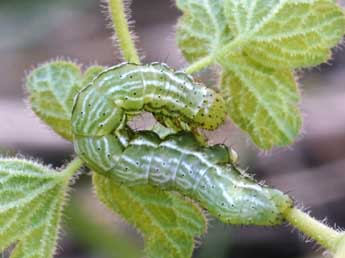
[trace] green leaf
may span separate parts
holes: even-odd
[[[73,105],[74,98],[80,89],[87,85],[95,75],[97,75],[103,68],[99,66],[91,66],[82,76],[80,69],[77,64],[67,61],[56,61],[54,62],[50,62],[40,66],[31,72],[26,79],[26,86],[28,90],[30,102],[33,110],[37,115],[57,133],[66,139],[71,141],[73,139],[71,129],[71,112]]]
[[[291,69],[314,66],[330,59],[331,48],[338,44],[345,33],[345,16],[343,11],[334,1],[328,0],[258,0],[254,1],[222,0],[213,1],[209,0],[177,0],[177,6],[183,11],[183,15],[178,25],[177,34],[178,43],[188,61],[198,61],[190,66],[186,71],[194,72],[214,62],[220,64],[223,70],[222,91],[226,96],[228,104],[228,112],[235,123],[241,128],[249,133],[255,143],[261,148],[268,149],[274,146],[283,146],[291,143],[298,134],[301,124],[300,114],[297,105],[299,96],[295,84]],[[200,41],[201,47],[194,48]]]
[[[31,161],[15,159],[0,159],[0,250],[3,250],[16,242],[15,248],[11,255],[11,258],[47,258],[52,257],[55,251],[62,208],[65,201],[65,196],[68,186],[70,175],[53,170]]]
[[[80,68],[75,64],[71,62],[61,61],[57,61],[44,64],[31,72],[27,78],[26,85],[30,95],[30,101],[33,111],[46,123],[55,131],[60,135],[68,140],[72,139],[70,120],[74,97],[81,88],[81,75]]]
[[[326,61],[330,58],[330,49],[339,43],[345,32],[345,17],[343,12],[333,1],[327,0],[266,0],[250,1],[224,0],[224,11],[228,24],[236,38],[241,38],[243,52],[251,56],[252,58],[266,66],[274,67],[285,67],[296,68],[314,66]]]
[[[227,64],[226,69],[222,76],[221,87],[222,93],[226,101],[229,113],[234,122],[242,129],[248,132],[251,136],[254,143],[264,149],[268,149],[274,146],[283,146],[292,142],[298,134],[301,124],[301,117],[297,106],[299,99],[299,93],[293,75],[289,69],[274,69],[265,67],[248,58],[240,57],[236,57],[236,62]]]
[[[233,38],[227,25],[223,12],[222,0],[176,0],[177,7],[182,10],[184,14],[178,24],[177,36],[176,34],[178,44],[188,61],[194,61],[200,58],[216,52],[219,47],[230,41]]]
[[[98,174],[94,174],[93,178],[97,194],[100,200],[108,207],[115,212],[119,214],[138,229],[143,235],[145,242],[145,249],[146,257],[155,258],[186,258],[191,257],[194,246],[194,238],[202,235],[206,229],[206,221],[204,216],[200,209],[188,200],[185,200],[175,193],[160,190],[150,186],[143,186],[129,187],[119,184],[112,180]]]

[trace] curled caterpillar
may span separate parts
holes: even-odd
[[[260,185],[242,173],[237,167],[228,148],[222,145],[202,147],[192,133],[182,132],[168,136],[162,140],[157,134],[148,131],[134,132],[126,126],[127,116],[146,110],[158,116],[163,123],[172,123],[178,127],[182,126],[199,127],[212,130],[221,124],[225,117],[225,108],[223,99],[215,92],[195,82],[183,73],[175,73],[165,65],[155,63],[142,66],[130,64],[123,64],[108,69],[97,76],[92,83],[82,90],[76,98],[72,114],[72,127],[74,135],[74,145],[77,153],[92,170],[112,177],[128,185],[149,184],[171,190],[175,190],[199,202],[206,209],[225,223],[240,224],[272,225],[281,223],[283,218],[280,212],[292,205],[291,199],[279,191]]]

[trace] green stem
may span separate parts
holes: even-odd
[[[122,0],[108,0],[109,11],[114,27],[117,37],[122,53],[123,57],[126,61],[135,63],[139,64],[140,62],[139,56],[136,49],[135,45],[130,33],[128,23],[126,17],[124,4],[123,4]]]
[[[321,245],[327,249],[334,253],[336,252],[339,245],[339,243],[344,235],[341,233],[333,229],[318,221],[302,211],[296,208],[292,208],[284,212],[284,215],[288,222],[309,237],[313,239]],[[341,255],[339,258],[343,258]]]
[[[61,173],[65,175],[65,178],[69,178],[68,179],[72,176],[82,167],[83,163],[83,161],[79,158],[77,157],[68,164],[66,168],[61,171]]]
[[[199,71],[205,68],[214,63],[217,59],[222,58],[236,52],[243,45],[245,41],[245,39],[241,37],[237,37],[221,48],[217,51],[216,51],[211,55],[206,56],[193,63],[185,69],[185,73],[191,74]]]

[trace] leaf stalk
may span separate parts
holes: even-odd
[[[128,62],[132,62],[140,65],[140,59],[129,29],[127,18],[125,12],[125,7],[122,0],[108,0],[109,13],[111,17],[117,37],[122,54],[124,59]]]

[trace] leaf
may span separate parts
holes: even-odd
[[[204,56],[214,53],[218,48],[231,40],[232,36],[227,26],[226,20],[223,13],[222,0],[177,0],[176,3],[178,8],[182,10],[184,14],[178,24],[177,36],[176,34],[178,44],[188,61],[194,61]]]
[[[297,105],[299,96],[295,84],[291,69],[314,66],[330,59],[330,49],[339,43],[345,32],[345,16],[343,11],[334,1],[328,0],[258,0],[254,1],[222,0],[213,1],[209,0],[177,0],[177,6],[183,11],[183,15],[178,25],[177,34],[178,44],[188,61],[204,60],[216,62],[223,68],[222,92],[226,95],[229,113],[234,122],[241,128],[249,133],[255,143],[260,147],[266,149],[276,146],[283,146],[291,143],[298,134],[301,124],[300,114]],[[200,48],[192,49],[201,42]]]
[[[206,221],[202,211],[189,201],[183,199],[175,193],[163,191],[150,186],[143,186],[129,187],[119,184],[112,180],[94,173],[93,178],[96,192],[100,200],[110,209],[119,214],[138,229],[143,235],[145,242],[145,249],[146,257],[155,258],[184,258],[191,257],[194,246],[194,238],[202,235],[206,229]]]
[[[57,61],[55,62],[47,63],[37,68],[31,72],[27,78],[26,85],[30,95],[30,101],[33,111],[46,123],[55,131],[63,137],[69,140],[73,139],[72,138],[70,120],[72,106],[74,97],[81,88],[81,75],[80,68],[74,63],[63,61]]]
[[[268,149],[274,146],[283,146],[292,142],[298,134],[301,124],[301,117],[297,106],[299,99],[299,93],[293,75],[289,69],[274,69],[265,67],[248,58],[236,57],[236,63],[228,64],[222,76],[221,87],[222,93],[226,101],[229,113],[234,122],[242,129],[248,132],[251,136],[254,143],[264,149]]]
[[[93,77],[100,72],[103,68],[99,66],[91,66],[83,76],[77,64],[67,61],[55,61],[40,66],[31,72],[26,79],[26,86],[28,90],[31,106],[34,112],[57,133],[66,139],[71,141],[73,139],[71,131],[71,127],[70,123],[71,119],[71,112],[73,105],[74,98],[78,92],[80,90],[89,83]]]
[[[250,1],[224,0],[224,12],[229,25],[236,38],[240,37],[243,44],[243,51],[257,61],[265,65],[273,68],[280,67],[285,67],[296,68],[314,66],[326,61],[330,58],[330,49],[339,43],[345,32],[345,17],[343,12],[333,1],[327,0],[264,0]]]
[[[62,208],[65,201],[65,194],[68,189],[69,176],[47,168],[41,165],[31,161],[15,159],[0,159],[0,250],[3,250],[16,242],[15,248],[11,255],[11,258],[47,258],[52,257],[55,251]]]

